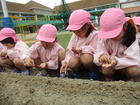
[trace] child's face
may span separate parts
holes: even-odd
[[[42,46],[46,49],[52,49],[54,45],[55,41],[51,43],[46,42],[42,41],[41,42]]]
[[[8,48],[13,48],[15,45],[14,44],[6,43],[3,45],[6,46]]]
[[[126,31],[122,30],[121,33],[116,37],[111,39],[116,40],[121,40],[124,35],[124,32]]]
[[[77,36],[81,37],[85,37],[86,33],[87,33],[88,29],[90,26],[91,25],[88,24],[84,25],[81,29],[74,31],[73,31]]]

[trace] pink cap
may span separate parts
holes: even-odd
[[[0,41],[4,40],[5,39],[10,37],[13,38],[16,43],[18,40],[19,40],[16,34],[15,30],[14,30],[11,28],[3,28],[0,32]]]
[[[69,24],[67,28],[65,29],[68,30],[77,30],[81,29],[84,24],[87,23],[91,23],[92,24],[91,20],[90,19],[90,15],[91,17],[90,13],[84,10],[80,9],[81,10],[76,10],[73,12],[72,13],[70,16],[69,20]]]
[[[140,16],[138,17],[134,17],[132,18],[134,22],[136,25],[140,25]]]
[[[110,8],[106,10],[101,16],[100,20],[100,24],[101,28],[98,35],[100,39],[101,38],[113,38],[118,36],[122,30],[123,29],[123,25],[124,25],[126,21],[129,21],[129,19],[125,17],[125,14],[123,10],[119,8]]]
[[[56,38],[57,32],[57,30],[55,26],[50,24],[45,24],[43,25],[42,25],[36,38],[38,40],[48,42],[54,42]]]

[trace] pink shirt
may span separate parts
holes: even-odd
[[[43,64],[43,62],[47,62],[48,66],[48,69],[58,69],[58,53],[60,49],[63,49],[63,47],[57,43],[55,43],[54,47],[51,49],[45,49],[41,44],[41,42],[37,42],[31,46],[30,49],[31,55],[29,56],[33,59],[35,59],[40,58],[42,62]]]
[[[98,38],[97,33],[98,35],[98,31],[93,31],[93,33],[92,31],[88,37],[81,38],[74,34],[72,36],[70,40],[67,48],[66,55],[65,59],[62,63],[65,61],[68,63],[71,57],[75,56],[79,56],[75,54],[72,50],[73,47],[78,48],[82,48],[82,53],[85,53],[94,54],[94,51],[95,53]]]
[[[138,66],[139,68],[140,64],[140,55],[139,51],[138,40],[136,39],[132,44],[131,46],[127,47],[121,44],[120,41],[108,40],[100,40],[98,41],[97,50],[94,56],[94,62],[98,65],[100,66],[101,65],[99,61],[99,57],[103,54],[107,54],[111,56],[113,58],[117,60],[117,64],[115,68],[116,69],[121,69],[131,66]]]
[[[7,47],[7,55],[10,57],[8,58],[12,60],[16,57],[18,57],[23,60],[23,59],[28,58],[29,58],[29,48],[26,43],[20,40],[18,41],[17,41],[14,47],[9,49]]]
[[[1,42],[0,44],[0,51],[4,50],[8,50],[7,49]]]

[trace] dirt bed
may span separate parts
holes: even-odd
[[[68,79],[52,78],[46,77],[28,76],[24,76],[20,74],[4,73],[0,73],[0,105],[140,105],[140,82],[125,82],[121,81],[115,82],[104,82],[76,79]]]

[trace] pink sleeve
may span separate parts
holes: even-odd
[[[14,59],[15,57],[19,57],[21,59],[29,58],[29,48],[26,43],[25,43],[22,41],[18,41],[15,46],[14,48],[10,49],[8,49],[8,55],[10,59]]]
[[[97,46],[98,36],[97,37],[98,32],[96,31],[91,33],[92,35],[91,39],[89,41],[89,45],[82,46],[82,53],[86,53],[93,54],[95,51]]]
[[[66,55],[64,61],[61,62],[67,61],[66,62],[68,63],[71,57],[75,55],[74,54],[72,50],[73,44],[73,42],[75,35],[73,34],[69,42],[68,46],[66,50]]]
[[[104,41],[106,40],[103,40],[99,39],[97,43],[97,48],[94,55],[94,63],[98,65],[99,67],[101,64],[99,61],[99,57],[103,54],[108,54],[109,55],[105,46]]]
[[[113,57],[117,60],[117,64],[115,68],[118,69],[126,68],[127,67],[131,66],[135,66],[139,67],[140,65],[140,55],[139,51],[138,40],[137,40],[129,47],[128,47],[124,53],[124,56],[120,58],[119,58],[115,56]]]
[[[37,42],[31,46],[30,49],[30,57],[33,59],[37,59],[39,56],[38,49],[40,45],[40,42]]]

